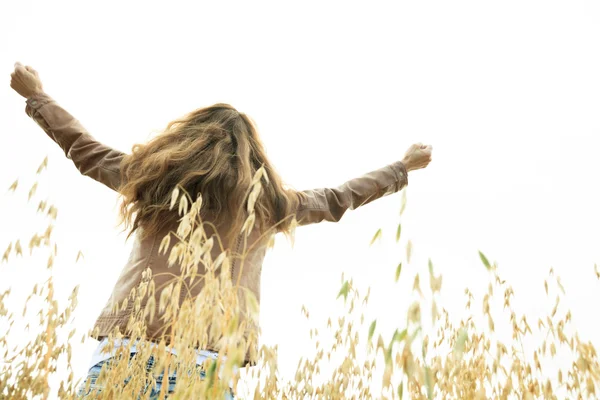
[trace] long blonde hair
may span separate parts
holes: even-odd
[[[172,192],[178,185],[194,198],[200,192],[203,198],[202,210],[212,210],[216,216],[226,214],[229,224],[220,234],[229,241],[240,233],[246,217],[247,198],[254,175],[259,168],[264,168],[270,184],[263,186],[263,190],[255,205],[256,224],[263,230],[276,225],[276,232],[288,232],[292,220],[291,216],[296,210],[301,193],[290,189],[284,189],[281,179],[269,161],[254,124],[249,117],[227,104],[219,103],[212,106],[196,110],[168,124],[166,130],[145,144],[133,146],[132,153],[124,157],[121,164],[121,186],[119,191],[122,197],[120,210],[121,224],[130,229],[128,237],[139,228],[143,228],[142,238],[155,234],[165,226],[177,220],[177,213],[169,210]],[[214,221],[217,228],[221,221]]]

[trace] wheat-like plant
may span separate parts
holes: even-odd
[[[176,272],[171,280],[157,288],[151,269],[147,269],[140,284],[123,303],[114,305],[115,312],[133,303],[133,313],[125,332],[112,332],[108,343],[125,336],[131,338],[129,345],[118,348],[114,359],[104,367],[96,383],[104,388],[98,393],[91,391],[87,398],[110,399],[147,398],[158,373],[177,370],[176,391],[168,396],[173,399],[222,398],[232,382],[235,395],[261,399],[475,399],[596,398],[596,387],[600,381],[600,367],[594,345],[582,340],[571,325],[571,311],[558,311],[564,288],[552,270],[544,284],[548,294],[551,288],[558,293],[547,317],[531,325],[525,315],[517,315],[513,308],[515,292],[500,276],[497,266],[479,252],[483,266],[489,270],[490,283],[484,297],[479,300],[466,288],[466,309],[473,313],[455,324],[448,313],[436,303],[443,283],[430,260],[427,274],[417,274],[412,285],[417,300],[408,308],[403,325],[388,333],[378,331],[376,319],[365,324],[364,313],[368,306],[370,290],[362,297],[352,279],[344,279],[337,298],[345,304],[346,314],[328,319],[326,334],[311,328],[308,339],[315,343],[315,353],[300,359],[294,378],[283,378],[277,368],[277,347],[258,346],[258,300],[231,277],[232,257],[240,257],[242,268],[245,252],[253,244],[246,241],[256,221],[253,206],[268,180],[264,170],[259,169],[248,195],[248,218],[241,232],[246,239],[243,254],[235,255],[224,249],[218,236],[207,237],[207,222],[201,220],[202,194],[189,194],[177,189],[173,192],[171,208],[177,207],[181,219],[177,231],[165,236],[160,245],[161,253],[170,250],[169,263]],[[75,399],[80,382],[75,382],[71,362],[72,345],[76,332],[70,330],[67,341],[59,341],[57,333],[67,329],[77,304],[77,286],[73,291],[67,307],[59,308],[51,278],[36,284],[24,307],[24,315],[30,299],[37,298],[43,304],[37,326],[30,328],[36,337],[22,346],[11,343],[9,335],[16,313],[5,305],[11,290],[0,293],[0,351],[0,399],[50,398],[50,377],[55,376],[59,362],[65,363],[69,375],[61,380],[57,394],[60,399]],[[43,235],[35,234],[29,242],[30,253],[37,247],[49,249],[48,268],[53,269],[57,245],[50,240],[58,209],[43,200],[36,209],[50,217],[50,224]],[[158,318],[165,321],[165,338],[153,347],[143,340],[147,324]],[[208,359],[202,367],[204,377],[196,365],[196,349],[218,349],[218,359]],[[20,241],[7,245],[2,261],[8,269],[14,256],[24,256]],[[248,355],[257,362],[246,375],[245,392],[241,390],[239,369]],[[512,329],[512,339],[504,343],[495,332],[499,325]],[[389,277],[397,281],[403,277],[401,262]],[[411,263],[412,241],[407,241],[404,263]],[[503,310],[492,312],[496,294],[500,294]],[[532,347],[523,345],[528,339],[544,337]],[[201,282],[204,286],[200,294],[192,297],[193,288]],[[426,297],[421,286],[424,276],[430,285]],[[138,354],[130,359],[130,348],[135,342]],[[478,315],[488,321],[484,326],[476,326]],[[151,355],[156,361],[150,371],[146,364]],[[212,260],[211,249],[220,248],[219,256]],[[163,384],[159,398],[165,398],[168,385]],[[36,183],[29,192],[29,199],[36,195]],[[402,228],[399,224],[395,241],[400,241]],[[559,356],[559,367],[548,363]],[[19,187],[16,180],[9,189],[14,192]],[[405,210],[406,198],[404,194],[400,213]],[[371,242],[383,237],[380,229]],[[170,353],[169,345],[177,351],[177,358]],[[304,307],[301,312],[308,318],[310,312]],[[37,173],[48,164],[46,158]],[[95,337],[98,332],[88,332],[87,336]],[[424,324],[425,318],[430,318],[431,324]]]

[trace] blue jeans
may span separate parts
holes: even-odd
[[[109,359],[102,361],[90,368],[88,375],[79,389],[77,395],[80,397],[94,396],[104,388],[96,383],[97,379],[104,364],[111,362],[112,358]],[[147,388],[143,394],[147,395],[147,390],[150,389],[150,400],[158,400],[160,392],[161,392],[163,383],[165,383],[164,373],[161,373],[155,377],[156,385],[151,388]],[[167,394],[172,394],[175,389],[177,372],[173,371],[168,377],[168,387],[166,391]],[[147,371],[150,372],[154,364],[154,357],[151,355],[147,363]],[[229,392],[225,394],[224,400],[234,400],[233,392]],[[90,389],[86,394],[85,390],[88,380],[90,381]],[[205,376],[205,372],[201,369],[200,374],[203,380]],[[135,353],[130,353],[130,359],[137,354]],[[125,385],[129,382],[130,378],[125,380],[124,385]],[[164,399],[168,399],[168,395],[166,395]]]

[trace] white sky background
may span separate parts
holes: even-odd
[[[0,190],[20,178],[19,192],[0,198],[0,249],[19,237],[26,247],[33,231],[45,231],[46,224],[32,217],[39,201],[47,197],[60,209],[54,238],[60,246],[56,269],[57,289],[66,296],[77,282],[81,284],[76,324],[83,332],[93,324],[128,256],[130,246],[114,227],[117,219],[116,194],[79,173],[61,151],[24,113],[24,101],[8,87],[15,60],[38,69],[47,92],[81,121],[98,140],[126,152],[185,112],[217,102],[227,102],[250,115],[257,123],[269,156],[286,182],[298,189],[333,186],[402,158],[406,149],[415,141],[434,145],[433,161],[427,169],[410,173],[402,245],[393,244],[401,197],[400,193],[347,213],[339,224],[326,223],[298,229],[294,250],[282,240],[266,258],[263,270],[261,320],[264,344],[279,344],[281,370],[290,374],[309,344],[308,327],[299,310],[305,303],[316,325],[339,309],[340,273],[352,276],[363,293],[372,286],[371,314],[388,337],[403,321],[415,272],[426,273],[428,257],[444,276],[443,306],[458,316],[464,308],[464,287],[484,291],[489,280],[476,251],[498,262],[500,274],[514,286],[518,309],[536,316],[554,305],[543,293],[543,280],[551,266],[561,277],[567,292],[565,304],[574,311],[574,323],[586,340],[600,335],[594,304],[599,285],[592,268],[600,259],[600,191],[598,187],[600,116],[600,7],[596,1],[506,1],[368,2],[305,2],[295,5],[274,2],[169,2],[159,7],[150,2],[119,2],[33,1],[3,2],[0,6],[0,73],[5,77],[1,96]],[[24,261],[0,266],[0,289],[11,285],[16,293],[28,294],[40,270]],[[47,154],[51,158],[31,208],[24,207],[38,165]],[[401,284],[393,285],[394,268],[404,257],[407,238],[414,243],[413,261],[404,268]],[[95,344],[77,345],[73,365],[84,375]],[[370,248],[368,243],[378,228],[383,228],[384,240]],[[86,255],[84,263],[73,263],[79,249]]]

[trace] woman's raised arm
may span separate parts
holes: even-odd
[[[37,71],[30,67],[25,67],[17,63],[11,79],[11,87],[22,96],[27,99],[26,112],[46,133],[53,140],[61,147],[67,157],[71,159],[81,174],[90,177],[114,190],[118,190],[120,183],[120,163],[125,154],[101,143],[94,139],[78,120],[59,105],[48,95],[44,92]]]
[[[418,143],[410,147],[402,161],[398,161],[384,167],[348,181],[337,188],[324,188],[301,191],[306,196],[301,196],[296,216],[299,225],[304,225],[326,221],[335,222],[339,221],[348,209],[352,210],[382,197],[399,191],[408,184],[408,171],[427,167],[431,159],[432,147]]]

